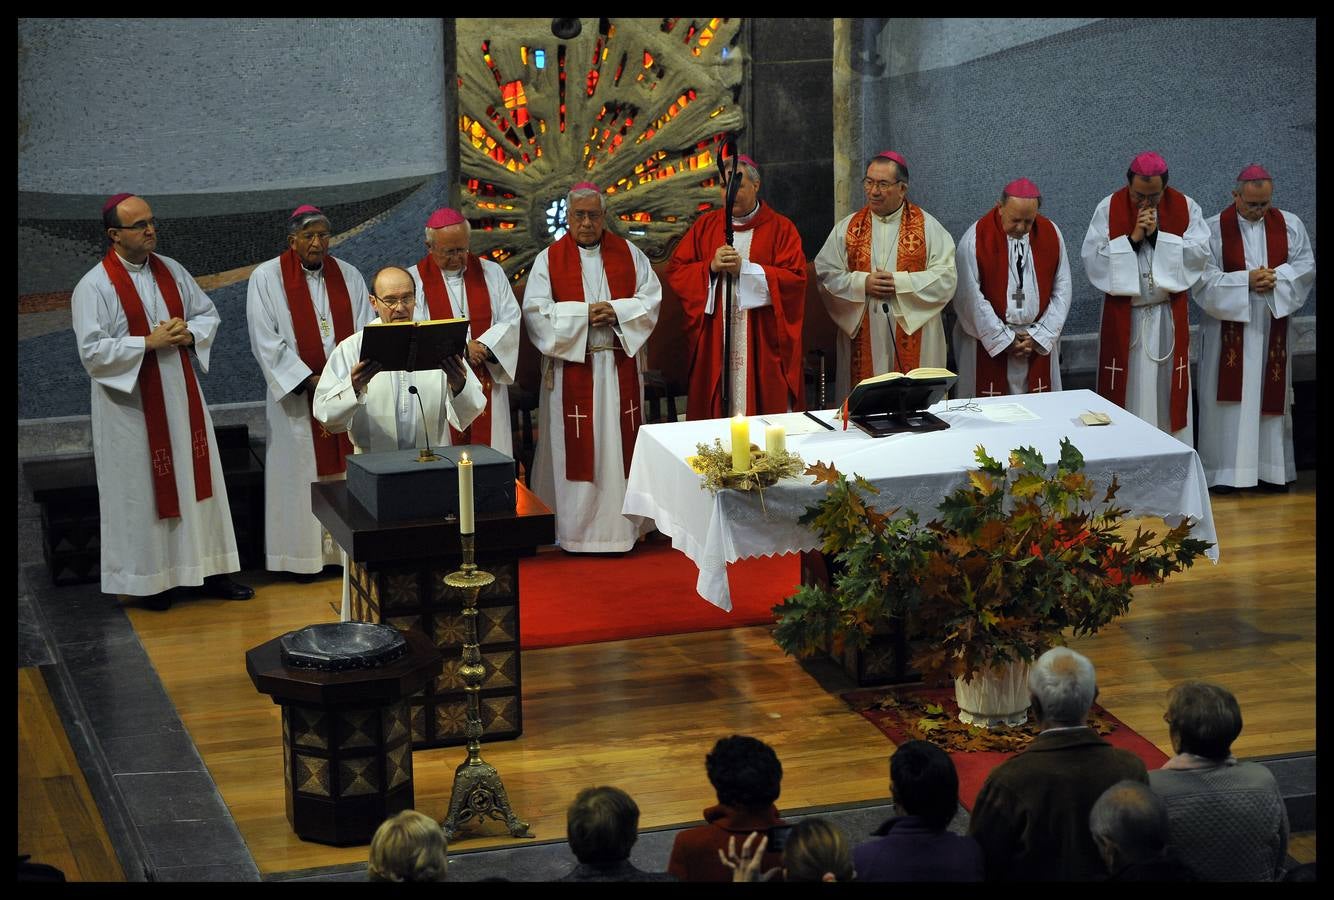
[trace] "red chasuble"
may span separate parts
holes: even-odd
[[[746,415],[754,415],[804,409],[802,350],[802,325],[805,307],[806,263],[799,233],[789,220],[762,203],[759,212],[747,224],[734,226],[736,231],[754,230],[748,258],[763,267],[772,305],[748,311],[747,339]],[[731,413],[721,408],[721,391],[724,324],[723,279],[718,278],[713,315],[705,315],[710,277],[709,263],[724,240],[725,210],[718,209],[703,214],[677,245],[666,271],[667,282],[681,298],[690,355],[686,417],[692,420],[727,417]]]
[[[1118,405],[1125,407],[1127,379],[1125,375],[1130,353],[1132,297],[1105,295],[1102,314],[1097,392]],[[1188,420],[1187,397],[1189,381],[1189,334],[1186,292],[1170,294],[1174,333],[1169,403],[1171,431],[1176,432],[1186,427]],[[1189,208],[1185,196],[1173,188],[1166,187],[1157,210],[1159,231],[1183,236],[1189,225]],[[1138,207],[1130,200],[1128,185],[1114,194],[1109,205],[1109,240],[1131,235],[1138,216]]]
[[[1261,402],[1261,415],[1283,415],[1286,398],[1286,340],[1288,317],[1274,318],[1271,312],[1269,334],[1265,358]],[[1224,320],[1221,324],[1221,338],[1217,398],[1218,402],[1239,402],[1241,398],[1243,359],[1243,335],[1245,323]],[[1220,235],[1222,243],[1223,270],[1229,272],[1246,271],[1245,253],[1235,205],[1229,205],[1220,215]],[[1288,245],[1286,223],[1280,211],[1271,207],[1265,215],[1266,268],[1276,268],[1288,261]]]
[[[927,253],[924,219],[921,209],[905,200],[898,235],[895,270],[905,272],[923,271],[926,267]],[[849,223],[846,236],[846,252],[850,271],[870,272],[872,251],[872,214],[868,205],[854,215]],[[851,341],[850,368],[850,385],[854,387],[862,380],[875,374],[868,322],[870,304],[875,301],[868,300],[860,328]],[[893,329],[895,348],[895,371],[905,373],[918,367],[920,361],[921,329],[910,334],[903,331],[895,319]]]
[[[975,230],[975,250],[981,291],[1000,320],[1005,321],[1008,300],[1009,266],[1008,237],[1001,224],[999,208],[994,208],[977,222]],[[1029,238],[1039,303],[1038,318],[1042,316],[1047,309],[1060,258],[1060,246],[1054,226],[1044,217],[1038,214]],[[977,340],[975,389],[979,396],[1008,393],[1007,380],[1008,355],[1004,350],[992,358]],[[1029,393],[1050,390],[1052,382],[1050,356],[1035,352],[1029,358],[1027,385]]]
[[[624,473],[628,477],[637,430],[642,423],[642,387],[635,358],[626,354],[617,341],[611,349],[594,351],[590,346],[585,362],[564,361],[562,386],[565,445],[565,469],[567,481],[594,481],[594,424],[592,355],[596,352],[613,352],[615,359],[621,408],[619,416]],[[579,247],[569,232],[548,250],[548,265],[553,298],[557,302],[585,302]],[[601,242],[601,257],[612,300],[633,297],[637,281],[634,260],[627,241],[605,230]]]
[[[281,273],[296,340],[298,355],[313,374],[321,373],[327,361],[302,263],[294,251],[290,249],[280,257]],[[325,256],[323,269],[336,341],[340,342],[353,333],[355,327],[350,297],[340,268],[333,257]],[[347,434],[331,434],[311,413],[310,418],[317,474],[323,476],[345,472],[345,456],[354,451]],[[308,408],[313,402],[314,391],[306,391]]]
[[[464,284],[468,305],[469,333],[472,340],[491,328],[493,314],[493,303],[481,264],[477,257],[470,253],[466,257],[464,272]],[[485,362],[471,367],[481,384],[487,400],[483,410],[467,429],[459,431],[450,426],[451,441],[454,446],[474,443],[492,446],[492,420],[491,395],[493,380]],[[447,319],[456,317],[444,279],[443,273],[429,253],[417,264],[431,319]]]
[[[156,507],[159,519],[180,517],[180,510],[158,352],[145,349],[138,378],[147,431]],[[186,388],[196,502],[212,497],[210,451],[202,403],[193,369],[185,347],[178,348]],[[153,331],[145,313],[142,299],[117,254],[110,248],[101,262],[120,300],[131,336],[146,337]],[[148,261],[153,277],[170,316],[185,320],[183,301],[169,268],[156,255],[150,254]]]

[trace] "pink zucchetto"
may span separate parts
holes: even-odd
[[[895,151],[887,150],[876,155],[875,159],[887,159],[894,162],[898,165],[908,169],[908,164],[902,155]]]
[[[1168,171],[1168,164],[1162,156],[1152,151],[1146,151],[1136,156],[1129,167],[1132,174],[1147,177],[1164,176]]]
[[[588,190],[600,193],[600,188],[595,184],[589,181],[583,181],[573,185],[570,189],[570,192],[585,190]]]
[[[451,208],[441,208],[434,211],[431,215],[426,224],[426,228],[435,229],[444,228],[464,223],[464,217],[457,211]]]
[[[1239,182],[1268,180],[1272,180],[1272,176],[1260,165],[1254,163],[1249,165],[1241,171],[1237,178]]]
[[[104,214],[118,206],[122,201],[138,195],[131,193],[118,193],[108,198],[101,210]]]
[[[1022,199],[1039,199],[1041,196],[1039,189],[1032,181],[1026,178],[1019,178],[1006,185],[1003,190],[1005,194],[1011,197]]]
[[[295,209],[289,217],[293,219],[303,215],[312,214],[319,215],[323,215],[322,211],[313,205],[305,204]]]

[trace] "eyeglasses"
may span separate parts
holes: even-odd
[[[891,181],[873,180],[869,178],[864,178],[862,183],[865,190],[869,191],[875,189],[881,192],[886,192],[893,186],[902,183],[901,181]]]
[[[1137,204],[1147,202],[1155,204],[1159,201],[1162,196],[1162,192],[1147,194],[1141,193],[1132,189],[1129,193],[1130,198]]]
[[[569,218],[573,220],[586,221],[599,221],[603,219],[604,215],[603,211],[588,211],[576,210],[569,213]]]
[[[438,248],[435,252],[447,257],[464,256],[469,252],[469,248],[464,247],[462,248]]]
[[[325,242],[329,241],[331,237],[331,232],[299,233],[295,236],[299,239],[310,243],[321,242]]]
[[[158,226],[158,221],[153,217],[148,219],[139,221],[129,225],[124,225],[112,226],[121,230],[142,231],[150,227],[156,229]]]
[[[1256,202],[1248,202],[1243,200],[1241,203],[1242,207],[1251,212],[1265,212],[1270,206],[1272,201]]]
[[[415,299],[415,295],[407,295],[400,297],[394,298],[371,295],[374,299],[387,308],[399,308],[406,309],[414,303]]]

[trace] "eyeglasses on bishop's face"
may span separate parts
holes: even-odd
[[[870,191],[873,189],[883,192],[888,191],[891,187],[900,183],[899,181],[893,181],[873,180],[869,178],[863,178],[863,186],[865,190]]]
[[[408,295],[394,298],[371,295],[375,299],[381,304],[389,308],[399,308],[406,309],[414,303],[415,299],[415,295]]]
[[[120,225],[112,227],[122,230],[141,231],[151,227],[156,230],[159,226],[157,218],[150,218],[145,220],[141,220],[129,225]]]

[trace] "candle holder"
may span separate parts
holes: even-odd
[[[466,824],[479,825],[486,817],[505,822],[512,837],[530,837],[529,824],[520,820],[511,807],[502,780],[494,767],[482,760],[480,753],[482,727],[478,692],[486,671],[482,665],[477,626],[477,599],[481,589],[494,582],[494,575],[477,569],[475,562],[475,534],[461,534],[462,561],[460,570],[448,574],[444,580],[446,585],[463,592],[466,635],[459,672],[464,680],[467,699],[466,734],[468,739],[466,760],[456,768],[449,809],[441,825],[447,840],[452,841],[456,831]]]

